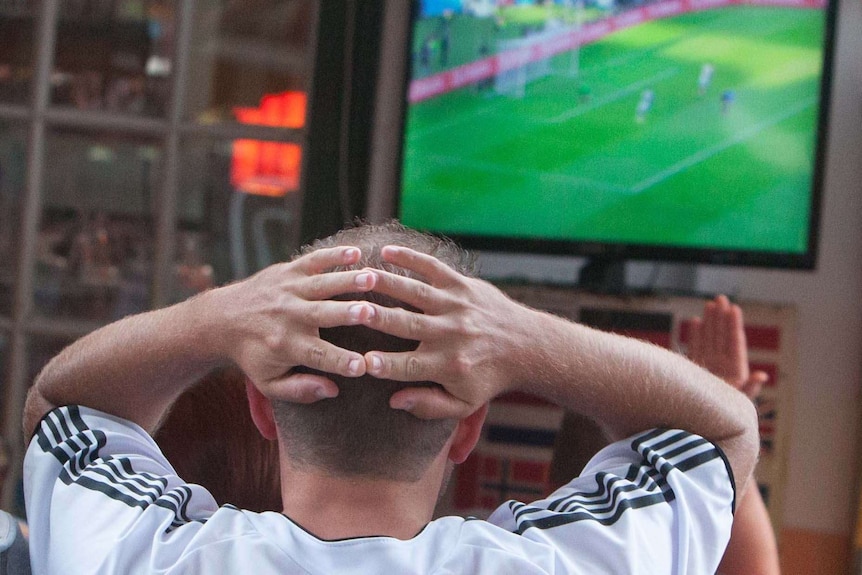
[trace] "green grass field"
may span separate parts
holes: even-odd
[[[407,225],[452,234],[536,237],[557,239],[608,240],[637,244],[754,249],[798,253],[806,251],[821,55],[824,14],[815,10],[769,7],[729,7],[646,23],[609,36],[580,50],[575,76],[572,54],[558,55],[551,64],[556,73],[528,84],[523,99],[469,87],[410,107],[400,216]],[[453,54],[464,60],[480,41],[454,26],[469,27],[469,19],[453,21]],[[643,124],[635,121],[635,109],[644,89],[654,89],[655,101]],[[696,80],[705,61],[716,67],[708,94],[699,97]],[[724,89],[734,89],[737,98],[726,115],[721,112],[720,95]],[[591,99],[579,101],[578,85],[587,84]]]

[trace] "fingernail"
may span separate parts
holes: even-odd
[[[359,373],[360,369],[361,361],[358,359],[351,359],[348,364],[348,369],[349,373],[355,375]]]
[[[364,304],[356,304],[348,307],[348,314],[350,319],[354,321],[358,321],[362,318],[363,311],[367,306]]]
[[[355,283],[358,287],[363,288],[369,287],[372,283],[373,278],[373,274],[365,272],[367,273],[362,273],[356,276]]]
[[[327,393],[326,389],[321,387],[322,388],[317,388],[314,393],[316,398],[319,399],[326,399],[330,397],[331,396]]]
[[[396,410],[397,409],[406,411],[410,411],[412,410],[414,406],[414,402],[412,401],[403,401],[405,402],[400,402],[394,406]]]
[[[345,251],[343,256],[345,261],[350,261],[354,260],[359,253],[359,250],[356,248],[350,248],[346,250]]]
[[[375,355],[371,357],[371,367],[375,372],[379,371],[382,367],[383,363],[381,358]]]

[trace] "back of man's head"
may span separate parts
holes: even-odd
[[[283,402],[272,402],[280,440],[291,464],[319,469],[335,476],[411,481],[418,480],[433,458],[439,453],[455,426],[452,420],[421,420],[406,412],[389,408],[389,399],[393,393],[408,384],[366,376],[353,378],[325,374],[339,386],[338,397],[306,405]],[[473,262],[469,255],[449,240],[411,230],[396,222],[375,225],[368,224],[346,229],[303,248],[301,254],[336,246],[359,247],[363,255],[358,263],[345,269],[375,268],[415,277],[413,273],[383,262],[380,255],[381,248],[388,245],[404,246],[435,257],[459,272],[468,275],[473,274]],[[340,347],[361,353],[372,351],[409,351],[417,348],[418,342],[398,338],[360,326],[320,329],[322,338]],[[372,292],[346,295],[338,299],[371,301],[385,307],[407,307],[400,301]],[[298,371],[312,371],[301,367]],[[408,385],[435,385],[430,383]]]

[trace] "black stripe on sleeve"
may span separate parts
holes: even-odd
[[[71,415],[71,410],[64,412],[59,412],[56,414],[58,427],[60,428],[60,433],[61,437],[65,438],[70,437],[74,434],[69,427],[68,419]]]
[[[718,451],[714,449],[710,449],[710,450],[702,452],[676,464],[675,468],[683,472],[686,472],[708,462],[720,457]]]
[[[82,433],[90,429],[83,420],[80,412],[80,408],[76,405],[69,405],[68,408],[69,418],[74,426],[78,433]]]
[[[51,413],[49,413],[42,422],[39,428],[38,437],[39,435],[39,447],[41,447],[43,451],[50,451],[52,447],[62,441],[63,439]]]
[[[655,444],[650,445],[652,449],[657,451],[661,451],[669,446],[674,444],[688,437],[692,437],[691,433],[684,431],[679,431],[674,433],[667,438]],[[643,442],[647,442],[650,440],[642,441]],[[665,430],[661,430],[662,432]]]
[[[637,509],[664,502],[669,502],[675,499],[673,492],[656,470],[631,465],[628,476],[642,476],[638,485],[653,483],[661,488],[641,489],[630,481],[617,477],[607,485],[611,486],[602,500],[594,502],[586,501],[577,493],[566,498],[564,503],[556,513],[547,509],[514,502],[510,505],[517,524],[516,533],[520,534],[530,527],[547,528],[587,520],[595,521],[603,525],[610,525],[618,521],[624,512],[630,509]],[[646,478],[649,473],[655,477]]]
[[[112,457],[104,458],[104,463],[112,472],[114,477],[128,481],[140,486],[140,488],[157,490],[162,493],[168,487],[168,481],[163,477],[155,476],[151,474],[135,473],[127,459],[116,459]]]
[[[670,489],[665,480],[655,469],[643,467],[639,468],[632,466],[626,480],[628,483],[621,485],[616,489],[609,492],[608,497],[604,500],[604,505],[588,505],[574,497],[570,499],[568,503],[561,508],[561,511],[568,511],[577,505],[581,505],[585,508],[590,507],[595,507],[598,512],[606,511],[613,507],[615,498],[624,493],[628,493],[634,491],[640,491],[651,494],[658,493],[670,493]],[[633,483],[637,475],[641,475],[637,483]]]
[[[586,494],[579,492],[560,497],[547,506],[547,510],[562,513],[569,512],[574,508],[593,509],[597,514],[606,511],[613,507],[615,499],[622,493],[627,493],[632,491],[661,492],[669,491],[664,477],[655,469],[647,466],[637,466],[631,465],[625,478],[605,473],[598,473],[595,478],[598,487],[596,491]],[[529,510],[525,509],[521,512],[515,514],[516,521]]]
[[[141,498],[151,498],[156,499],[163,493],[163,489],[160,485],[147,484],[136,477],[128,477],[118,476],[111,472],[109,467],[104,465],[94,466],[88,470],[90,473],[99,475],[107,479],[110,484],[123,487],[132,493],[132,496],[138,496]]]
[[[692,436],[693,440],[675,449],[662,454],[662,457],[668,460],[671,460],[691,450],[710,443],[706,439],[696,436]],[[679,469],[679,464],[675,466]]]
[[[515,533],[520,535],[530,528],[546,529],[585,520],[594,521],[606,526],[616,523],[627,510],[643,508],[668,501],[664,494],[659,493],[628,499],[621,500],[612,515],[605,517],[597,517],[595,513],[587,510],[580,510],[562,514],[555,514],[535,519],[528,519],[518,522]]]

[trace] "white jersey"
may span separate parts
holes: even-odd
[[[86,408],[72,406],[55,409],[42,421],[25,457],[25,493],[30,527],[32,564],[34,574],[201,574],[218,573],[267,575],[316,574],[514,574],[681,573],[699,574],[714,573],[730,535],[734,490],[730,469],[720,450],[705,440],[683,431],[654,430],[604,448],[587,466],[582,475],[546,499],[527,504],[509,501],[484,520],[449,517],[434,520],[410,541],[382,536],[323,541],[278,512],[255,513],[217,504],[203,487],[182,482],[150,436],[136,424]]]

